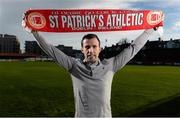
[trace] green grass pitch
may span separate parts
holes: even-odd
[[[0,62],[0,116],[65,116],[74,116],[74,105],[73,92],[71,80],[70,75],[64,69],[53,62]],[[165,98],[178,94],[180,91],[180,67],[162,66],[143,66],[127,65],[121,70],[116,73],[114,77],[112,88],[112,92],[111,103],[113,116],[125,116],[129,113],[137,109]]]

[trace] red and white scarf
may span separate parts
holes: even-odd
[[[136,30],[148,29],[156,27],[163,26],[163,22],[164,16],[163,12],[160,10],[130,10],[108,9],[82,9],[76,10],[78,9],[64,10],[45,9],[41,10],[40,9],[38,10],[30,10],[26,11],[24,20],[25,22],[26,27],[27,27],[33,30],[44,32],[96,32],[115,31]]]

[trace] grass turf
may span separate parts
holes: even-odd
[[[0,116],[74,116],[74,101],[73,97],[71,80],[69,74],[62,68],[52,62],[0,62]],[[159,100],[178,94],[180,91],[180,67],[162,66],[140,66],[126,65],[122,70],[117,72],[114,77],[112,89],[112,96],[111,100],[112,110],[113,116],[128,116],[130,112],[135,110],[139,108],[153,103]]]

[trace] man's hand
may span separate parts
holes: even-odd
[[[159,27],[156,27],[152,28],[156,31],[158,28]]]
[[[149,34],[150,36],[154,31],[158,31],[158,32],[160,35],[161,38],[163,33],[163,29],[160,25],[160,27],[153,27],[155,28],[145,30],[145,32]]]
[[[157,27],[152,28],[159,33],[160,38],[162,38],[163,34],[163,27],[161,26]]]
[[[26,31],[29,33],[32,33],[34,31],[28,27],[27,28],[26,21],[25,14],[23,14],[22,26],[25,30]]]
[[[161,25],[160,28],[159,26],[157,30],[160,36],[161,39],[163,36],[163,27]]]

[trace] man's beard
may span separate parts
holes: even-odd
[[[96,62],[96,59],[94,55],[90,56],[89,57],[88,55],[87,60],[88,63],[92,63]]]

